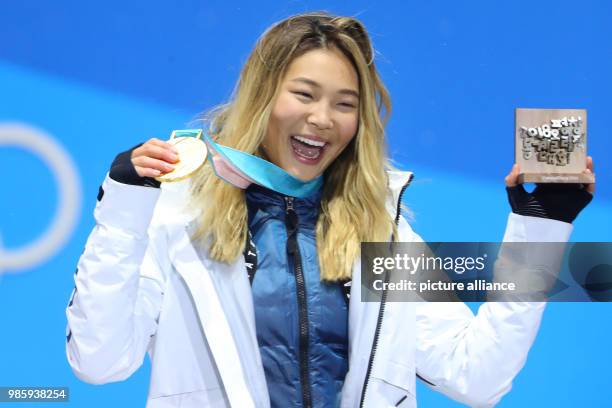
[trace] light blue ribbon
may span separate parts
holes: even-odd
[[[217,143],[204,132],[203,134],[206,143],[214,148],[214,153],[209,147],[208,152],[209,159],[215,173],[219,176],[215,167],[212,158],[215,153],[221,156],[224,161],[240,171],[257,184],[288,196],[303,198],[308,197],[319,191],[323,183],[323,175],[307,182],[301,181],[274,164],[261,158]],[[197,136],[202,131],[198,129],[191,130],[181,130],[181,136]]]

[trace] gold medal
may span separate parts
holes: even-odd
[[[170,138],[167,142],[175,147],[178,151],[178,155],[179,161],[174,166],[174,170],[157,177],[155,179],[160,182],[175,182],[183,180],[190,177],[202,167],[206,161],[208,151],[206,145],[202,139],[202,130],[197,129],[191,130],[177,130],[173,131]]]

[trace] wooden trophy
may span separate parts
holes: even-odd
[[[594,183],[594,174],[585,174],[587,153],[587,110],[573,109],[524,109],[520,108],[515,110],[515,162],[520,166],[519,183],[531,182],[540,183]]]

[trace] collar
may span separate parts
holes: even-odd
[[[304,226],[308,225],[313,226],[316,222],[319,212],[322,193],[322,187],[305,197],[291,197],[262,186],[255,184],[251,184],[246,190],[245,194],[249,216],[249,223],[253,222],[256,212],[261,211],[275,218],[284,219],[288,199],[292,199],[294,211],[297,213],[300,225]]]
[[[187,179],[182,181],[171,183],[162,183],[161,188],[162,192],[157,204],[154,218],[162,222],[166,220],[178,217],[187,223],[197,216],[196,212],[187,213],[185,210],[181,211],[181,207],[190,199],[190,192],[189,185],[192,179]],[[413,177],[413,173],[409,171],[387,170],[389,194],[387,198],[387,207],[391,214],[395,215],[401,192],[404,186],[408,184]],[[282,194],[276,193],[282,198]],[[318,193],[320,201],[320,190]],[[259,190],[255,187],[254,190]],[[309,198],[304,199],[309,201]]]

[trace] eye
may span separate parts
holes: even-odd
[[[310,93],[303,91],[292,91],[292,93],[302,98],[308,99],[312,99],[312,95]]]
[[[350,101],[342,101],[337,104],[338,108],[345,111],[352,111],[356,109],[358,105],[357,103]]]

